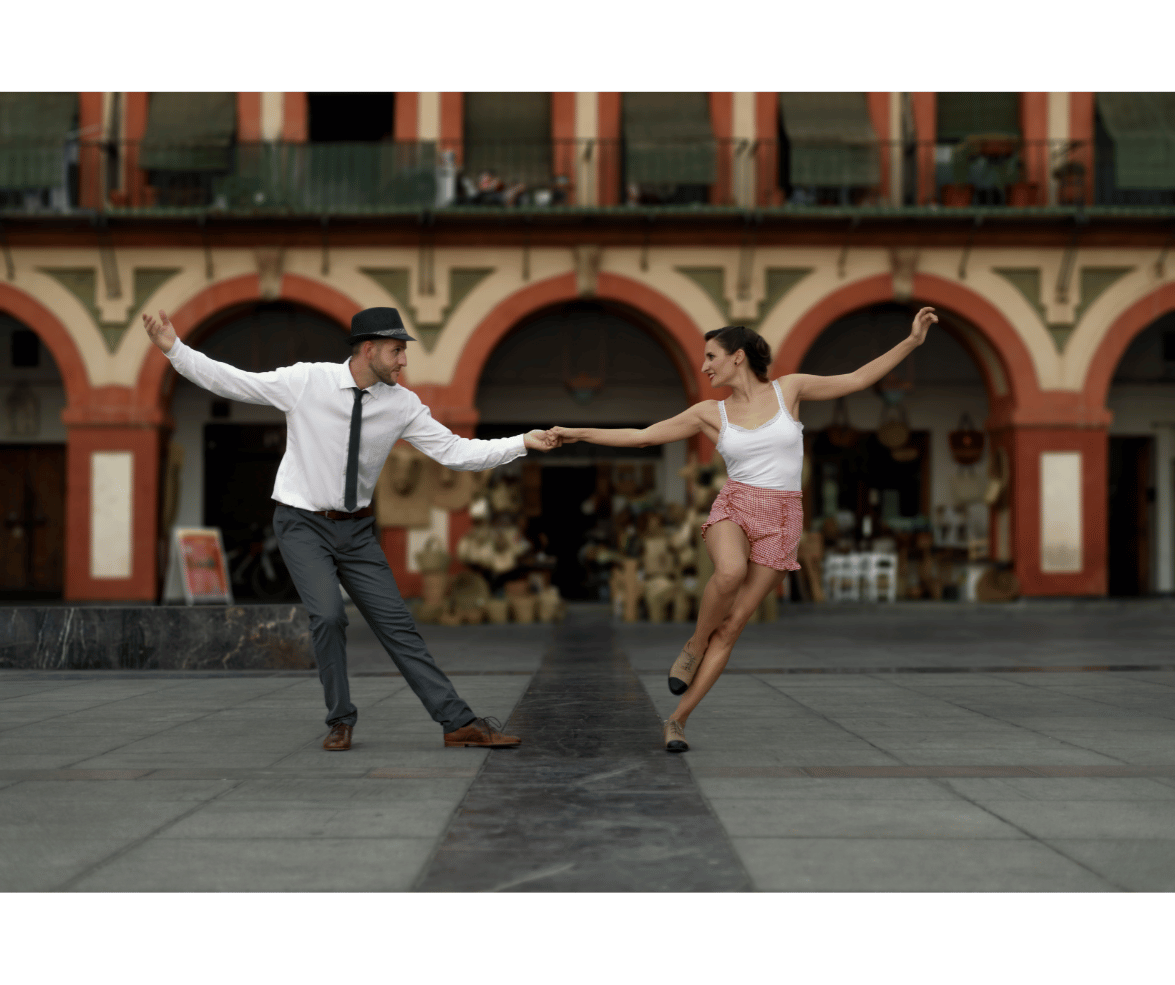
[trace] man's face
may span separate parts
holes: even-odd
[[[401,371],[407,364],[406,341],[392,339],[373,342],[374,349],[372,353],[370,364],[372,371],[380,381],[388,385],[394,385],[398,382]]]

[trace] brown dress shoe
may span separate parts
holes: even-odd
[[[340,723],[332,726],[329,734],[323,742],[323,750],[334,751],[343,751],[351,749],[352,726]]]
[[[519,737],[501,734],[500,730],[503,726],[498,720],[491,718],[476,718],[473,722],[453,732],[444,734],[444,746],[449,747],[469,747],[510,748],[519,746],[521,741]]]

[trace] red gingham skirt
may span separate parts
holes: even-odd
[[[732,520],[744,531],[750,543],[750,561],[777,570],[800,570],[796,555],[803,529],[802,493],[798,491],[784,491],[761,488],[727,480],[714,503],[707,520],[701,527],[703,539],[708,527],[721,520]]]

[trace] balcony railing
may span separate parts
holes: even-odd
[[[1161,160],[1147,180],[1154,188],[1119,188],[1113,144],[1064,141],[1031,141],[990,134],[950,144],[722,140],[640,144],[617,139],[465,144],[445,142],[148,144],[76,141],[41,144],[0,142],[0,211],[10,214],[73,211],[350,215],[468,209],[727,208],[818,212],[834,209],[998,209],[1102,207],[1175,210],[1175,173],[1168,179]]]

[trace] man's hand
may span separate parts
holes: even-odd
[[[175,330],[166,313],[161,309],[159,313],[160,321],[156,321],[151,315],[144,313],[143,319],[146,330],[151,341],[165,354],[169,351],[177,339]]]
[[[540,430],[536,429],[526,433],[524,437],[524,443],[527,449],[546,452],[558,447],[561,443],[560,439],[551,431]]]
[[[938,322],[938,318],[932,307],[924,307],[915,315],[911,330],[910,339],[917,345],[921,345],[925,339],[928,330],[931,324]]]

